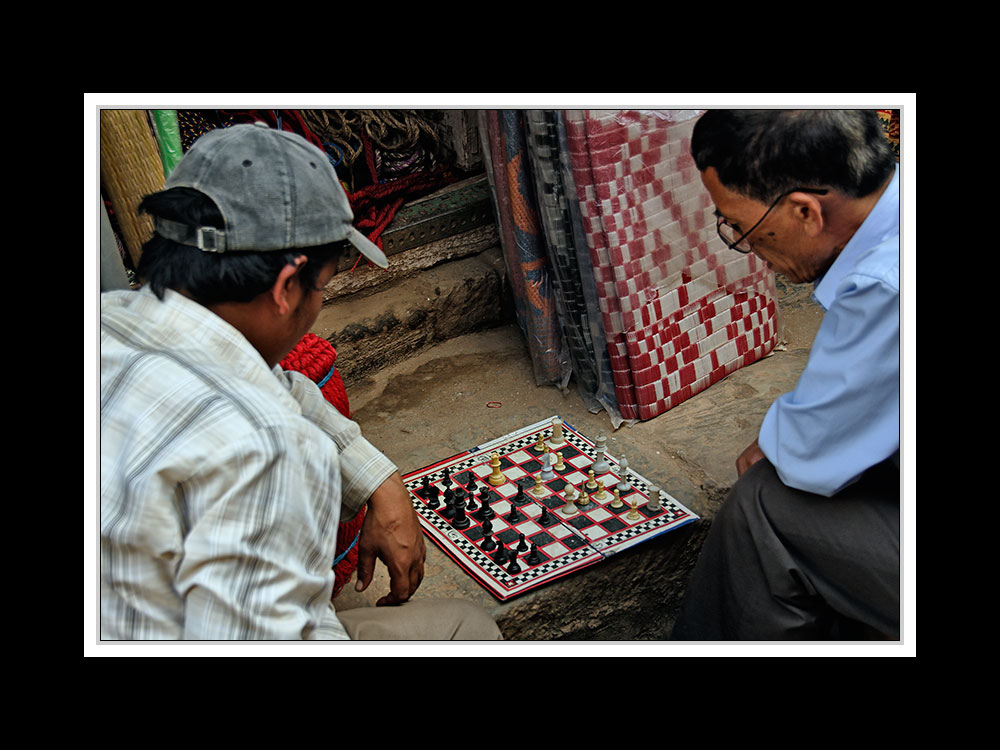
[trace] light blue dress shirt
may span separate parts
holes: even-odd
[[[776,399],[765,416],[758,438],[759,446],[786,485],[829,497],[857,479],[866,469],[890,457],[898,461],[900,416],[899,411],[900,376],[899,371],[899,168],[895,176],[871,212],[823,277],[816,282],[813,296],[826,312],[811,349],[809,360],[794,390]]]

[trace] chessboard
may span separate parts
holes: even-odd
[[[595,443],[555,416],[403,476],[404,481],[425,534],[469,574],[502,602],[597,563],[651,538],[699,519],[669,494],[628,467],[627,457],[610,455],[603,435]]]

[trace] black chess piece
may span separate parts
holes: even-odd
[[[435,509],[440,506],[440,502],[439,498],[440,492],[436,485],[428,485],[423,492],[429,508]],[[425,476],[425,482],[428,480]]]
[[[524,486],[518,483],[517,489],[517,493],[513,501],[514,504],[519,505],[523,505],[525,501],[524,496]]]
[[[541,525],[546,525],[550,524],[554,520],[547,506],[542,505],[542,512],[538,520]]]
[[[453,527],[460,529],[466,529],[472,524],[466,513],[466,503],[464,497],[464,489],[461,493],[457,493],[454,502],[455,513],[452,522]],[[460,491],[463,488],[459,487]]]
[[[445,506],[441,513],[445,518],[449,519],[453,518],[455,514],[454,499],[454,493],[449,486],[444,490],[444,500]]]
[[[441,483],[447,488],[451,488],[450,487],[452,483],[450,471],[447,467],[444,470],[444,475]]]
[[[531,565],[538,565],[541,561],[541,555],[538,549],[538,544],[532,543],[530,552],[526,559],[527,563]]]
[[[498,543],[496,551],[492,557],[493,561],[499,564],[502,564],[508,561],[508,555],[506,547],[503,543]]]
[[[525,534],[521,533],[519,536],[519,542],[517,548],[517,552],[525,552],[529,549],[525,538]]]
[[[481,505],[481,509],[477,517],[484,522],[496,517],[496,514],[490,506],[490,492],[488,488],[483,488],[479,497]]]
[[[516,552],[512,552],[510,556],[510,560],[508,565],[506,571],[511,574],[515,574],[521,572],[521,567],[518,563],[518,561]]]
[[[484,539],[481,545],[482,549],[488,552],[494,550],[497,546],[492,537],[492,523],[488,520],[482,523],[482,528],[484,535]]]
[[[466,509],[468,513],[472,513],[478,510],[478,505],[476,501],[474,492],[467,491]]]
[[[512,505],[510,512],[505,517],[506,520],[511,523],[516,523],[524,520],[524,516],[520,512],[516,505]]]

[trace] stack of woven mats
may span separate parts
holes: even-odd
[[[697,111],[607,111],[571,110],[563,112],[569,161],[581,215],[582,231],[589,249],[618,407],[623,418],[645,420],[659,415],[740,368],[772,352],[781,333],[774,275],[754,255],[741,255],[726,248],[717,237],[713,205],[689,153],[690,139]]]

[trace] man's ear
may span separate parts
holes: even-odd
[[[281,316],[287,315],[289,311],[293,309],[291,298],[292,291],[298,282],[298,274],[308,258],[304,255],[296,257],[293,261],[285,265],[279,273],[269,293],[271,300],[275,306],[277,313]]]
[[[823,205],[818,195],[812,193],[794,192],[789,195],[788,199],[793,205],[793,215],[810,237],[814,237],[822,233],[825,226],[825,218],[823,212]]]

